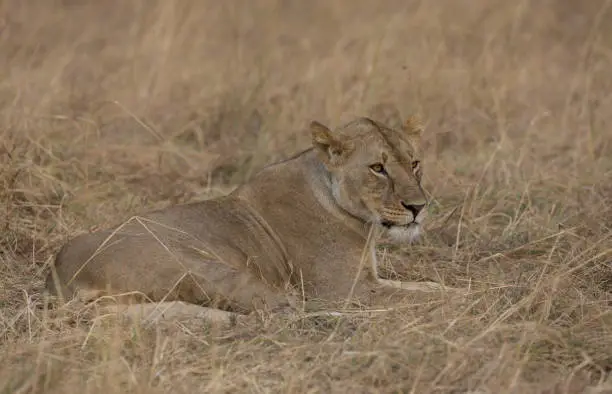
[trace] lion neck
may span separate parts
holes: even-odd
[[[311,151],[307,161],[309,170],[305,175],[313,195],[321,206],[331,216],[337,219],[346,225],[346,227],[360,234],[364,239],[367,238],[370,230],[371,224],[349,213],[338,204],[333,194],[333,189],[331,175],[324,165],[316,158],[316,152]]]
[[[352,215],[339,206],[332,193],[332,186],[330,173],[320,161],[313,149],[309,149],[292,158],[266,167],[248,183],[240,187],[239,195],[250,194],[250,200],[256,200],[259,213],[264,217],[278,216],[282,215],[284,220],[295,220],[294,210],[301,209],[307,209],[310,217],[315,212],[319,222],[311,224],[321,228],[326,226],[343,227],[349,232],[356,233],[366,240],[372,224]],[[281,205],[277,202],[297,201],[293,205],[285,203]],[[284,209],[288,212],[278,212]]]

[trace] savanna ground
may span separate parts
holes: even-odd
[[[526,0],[384,1],[312,1],[66,0],[6,0],[0,4],[0,226],[0,355],[0,393],[392,392],[437,393],[612,393],[612,6],[610,1]],[[148,327],[95,319],[96,311],[81,305],[49,308],[42,291],[47,264],[65,239],[98,226],[117,224],[138,212],[225,193],[263,165],[309,147],[308,121],[317,120],[334,127],[382,102],[395,102],[405,115],[419,110],[426,121],[425,186],[432,199],[427,234],[418,244],[397,250],[380,249],[384,275],[409,279],[426,278],[472,288],[468,296],[416,295],[383,311],[355,313],[339,317],[273,315],[249,328],[224,329],[196,321]]]

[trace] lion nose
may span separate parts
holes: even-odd
[[[403,207],[411,212],[415,218],[425,206],[425,204],[408,204],[402,201],[401,203]]]

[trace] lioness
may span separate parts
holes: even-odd
[[[403,243],[416,239],[426,215],[427,198],[421,187],[422,174],[420,140],[423,127],[413,116],[400,127],[393,129],[363,116],[333,131],[315,121],[310,124],[313,146],[291,158],[264,168],[248,182],[224,197],[170,207],[133,218],[114,229],[81,235],[68,242],[59,252],[47,280],[47,288],[66,297],[78,290],[90,295],[139,294],[150,301],[167,303],[223,315],[233,312],[246,313],[264,307],[274,310],[298,305],[302,300],[317,299],[336,301],[354,299],[365,301],[374,293],[390,287],[414,291],[435,291],[444,287],[434,282],[399,282],[379,278],[374,246],[376,239],[384,233],[394,242]]]

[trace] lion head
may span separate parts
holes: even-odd
[[[421,186],[422,171],[420,149],[420,141],[423,128],[421,124],[415,117],[411,117],[398,129],[392,129],[367,118],[360,118],[332,131],[319,122],[311,122],[313,145],[318,151],[320,159],[329,173],[331,191],[337,205],[348,214],[367,222],[378,223],[385,229],[389,238],[396,243],[411,241],[419,235],[422,223],[427,214],[427,198]]]

